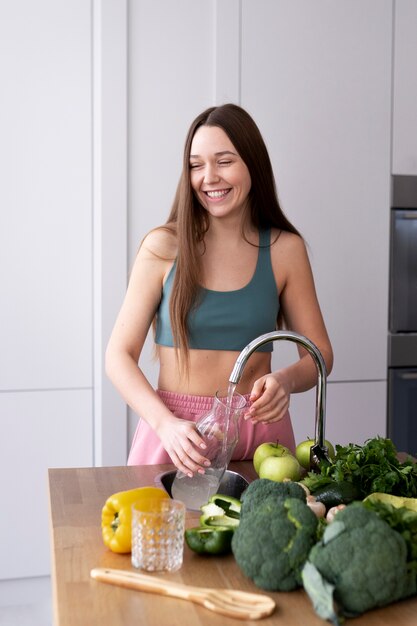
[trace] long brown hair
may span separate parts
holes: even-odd
[[[176,230],[178,249],[176,271],[170,301],[170,313],[172,333],[180,364],[188,373],[188,364],[189,350],[187,332],[187,319],[190,312],[197,302],[200,282],[201,254],[199,247],[209,226],[207,211],[201,206],[193,192],[190,179],[190,151],[195,132],[202,126],[215,126],[221,128],[227,135],[247,167],[251,178],[251,189],[249,195],[249,218],[255,228],[262,229],[273,227],[299,234],[296,229],[285,216],[278,201],[274,176],[269,155],[260,131],[251,116],[242,108],[234,104],[226,104],[209,108],[196,117],[189,128],[184,147],[183,166],[176,194],[166,226]]]

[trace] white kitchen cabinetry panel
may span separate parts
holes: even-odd
[[[131,268],[141,240],[150,229],[165,222],[169,213],[182,167],[182,154],[186,133],[191,122],[201,111],[213,105],[216,79],[214,67],[215,51],[215,18],[221,19],[223,8],[216,15],[214,3],[203,0],[184,0],[180,2],[168,2],[160,0],[141,0],[129,2],[129,168],[128,263]],[[157,380],[157,369],[153,353],[153,341],[148,341],[143,352],[142,363],[147,376],[155,385]],[[136,427],[137,418],[129,408],[128,417],[130,439]],[[236,25],[232,26],[233,43],[236,39]],[[238,76],[231,76],[232,85],[236,84]],[[234,66],[228,59],[227,67]],[[224,90],[224,81],[219,87]]]
[[[91,3],[84,0],[65,2],[39,0],[35,2],[3,3],[0,14],[0,74],[2,78],[0,129],[0,168],[3,176],[0,191],[1,308],[0,341],[0,389],[5,390],[27,390],[42,388],[87,387],[92,385],[92,270],[91,71]]]
[[[392,0],[367,0],[359,3],[318,1],[278,2],[274,0],[242,0],[241,103],[256,119],[267,141],[276,174],[278,191],[284,210],[306,238],[309,245],[318,294],[335,352],[333,381],[386,379],[386,346],[388,299],[388,241],[390,194],[390,145]]]
[[[329,383],[327,387],[327,403],[325,436],[331,443],[345,445],[352,442],[362,445],[368,438],[372,438],[378,435],[386,437],[386,381],[381,381],[368,382]],[[297,444],[308,437],[314,438],[315,408],[315,389],[305,393],[292,395],[290,409]]]
[[[417,175],[417,73],[416,69],[417,53],[417,0],[398,0],[395,4],[394,57],[393,108],[393,163],[392,168],[393,174],[408,175]]]
[[[50,571],[48,497],[47,469],[51,467],[81,467],[92,466],[93,433],[92,412],[92,392],[74,390],[25,393],[0,393],[0,456],[2,464],[2,478],[1,483],[3,510],[0,522],[0,537],[8,539],[2,541],[2,557],[0,563],[0,579],[22,578],[47,575]]]
[[[164,0],[142,0],[129,2],[129,172],[129,267],[133,262],[141,239],[152,228],[165,222],[169,213],[182,167],[182,154],[186,133],[191,122],[201,111],[214,104],[214,27],[215,21],[214,4],[205,0],[183,0],[179,2],[168,2]]]

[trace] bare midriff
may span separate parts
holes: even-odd
[[[215,392],[221,389],[227,389],[229,380],[239,352],[211,350],[190,350],[189,370],[190,374],[189,379],[181,378],[174,347],[158,346],[158,351],[160,363],[160,373],[157,387],[161,390],[190,395],[213,396]],[[237,389],[242,395],[251,393],[254,382],[260,377],[271,372],[271,353],[259,352],[253,354],[247,362]]]

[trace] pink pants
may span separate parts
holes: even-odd
[[[278,422],[269,425],[259,424],[254,425],[248,420],[241,419],[239,426],[239,440],[234,451],[232,460],[243,460],[252,459],[255,450],[261,443],[269,441],[274,442],[278,440],[283,445],[287,446],[291,451],[295,452],[295,440],[289,413],[287,412],[286,416]],[[148,465],[172,463],[171,459],[152,428],[144,420],[140,418],[133,440],[127,463],[129,465]],[[157,393],[171,412],[177,417],[196,422],[202,414],[211,409],[213,402],[213,396],[191,396],[163,391],[158,391]],[[249,396],[245,396],[248,402]]]

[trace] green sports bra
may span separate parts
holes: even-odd
[[[249,283],[241,289],[223,292],[201,288],[200,298],[197,307],[188,315],[188,337],[190,349],[198,349],[240,351],[254,339],[263,334],[275,330],[280,306],[278,290],[272,268],[270,249],[270,229],[260,231],[258,258],[255,271]],[[156,344],[174,347],[169,314],[169,301],[175,274],[176,262],[174,262],[163,288],[161,300],[157,313],[155,340]],[[259,351],[270,352],[274,349],[271,342],[259,347]]]

